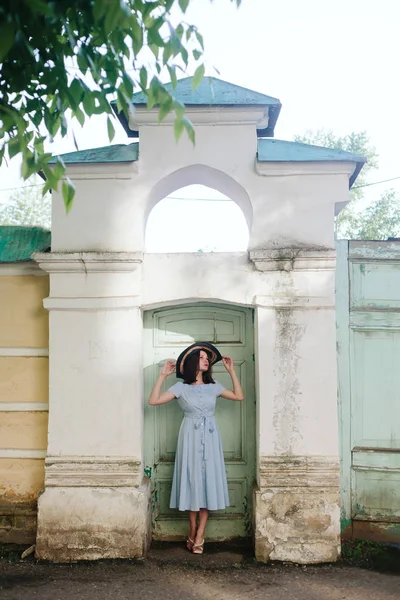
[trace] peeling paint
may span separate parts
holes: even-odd
[[[102,558],[136,558],[145,556],[151,539],[150,502],[150,482],[147,478],[139,488],[102,488],[98,491],[94,488],[47,488],[45,492],[39,499],[38,528],[36,546],[36,557],[43,560],[50,560],[54,562],[69,562],[77,560],[94,560]]]
[[[301,438],[301,432],[299,418],[299,406],[298,397],[300,390],[297,374],[299,355],[297,349],[298,344],[305,332],[305,325],[300,325],[295,322],[295,318],[292,311],[284,309],[285,310],[276,310],[276,316],[277,338],[275,348],[276,355],[275,362],[278,366],[279,378],[278,390],[274,400],[273,425],[276,432],[275,441],[275,451],[276,455],[292,454],[296,444]]]
[[[257,560],[265,562],[271,560],[290,561],[305,564],[336,561],[340,555],[338,490],[299,488],[290,491],[276,489],[267,493],[256,492],[256,515],[255,548]]]

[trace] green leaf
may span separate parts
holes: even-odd
[[[142,27],[137,20],[137,16],[133,16],[131,23],[131,35],[132,45],[135,55],[139,53],[143,46],[143,31]]]
[[[48,3],[43,0],[29,0],[28,4],[30,9],[33,11],[31,12],[37,13],[43,15],[51,15],[53,11],[51,7],[52,3]]]
[[[42,114],[40,110],[38,110],[34,112],[31,117],[30,117],[33,124],[38,128],[42,121]]]
[[[167,67],[170,77],[173,89],[175,89],[177,84],[176,68],[174,64],[173,66],[167,65]]]
[[[143,65],[140,70],[139,76],[140,84],[144,92],[147,88],[147,71],[145,67]]]
[[[189,119],[188,120],[185,116],[182,120],[182,121],[187,132],[189,138],[191,142],[195,145],[195,131],[192,124]]]
[[[184,115],[185,111],[185,107],[183,103],[175,99],[173,106],[174,109],[177,117],[178,119],[182,119]]]
[[[147,108],[150,109],[156,104],[156,100],[152,86],[151,85],[147,91]]]
[[[121,6],[119,1],[115,1],[111,2],[108,2],[108,7],[104,23],[104,30],[107,35],[111,33],[115,28],[121,16],[120,11]]]
[[[173,54],[173,49],[172,45],[170,41],[168,41],[164,44],[163,55],[163,61],[164,65],[166,65],[169,59]]]
[[[158,47],[162,47],[164,44],[163,38],[161,36],[158,29],[157,25],[154,26],[148,29],[147,40],[148,38],[148,42],[149,46],[154,45]]]
[[[160,47],[158,45],[154,44],[150,44],[149,47],[156,59],[158,59],[159,51],[160,51]]]
[[[35,137],[33,145],[34,149],[40,154],[44,152],[44,142],[46,138],[43,136],[38,136],[40,137]]]
[[[93,10],[92,8],[94,18],[96,22],[100,21],[100,19],[104,16],[106,7],[107,6],[104,0],[95,0],[93,4]]]
[[[75,194],[75,187],[70,179],[68,177],[63,181],[62,186],[62,193],[64,204],[66,209],[66,213],[68,214],[72,207],[73,202]]]
[[[77,60],[78,66],[80,70],[84,75],[88,69],[88,65],[86,56],[85,55],[85,49],[83,48],[77,55]]]
[[[167,99],[160,103],[160,105],[158,117],[158,121],[159,123],[171,112],[173,105],[173,101],[172,97],[167,98]]]
[[[58,180],[49,164],[47,162],[42,164],[41,168],[45,176],[46,180],[46,188],[50,190],[57,190],[58,186]]]
[[[188,52],[184,46],[182,46],[181,49],[181,57],[186,67],[188,66],[188,61],[189,59]]]
[[[204,64],[200,64],[197,68],[194,74],[193,79],[192,85],[193,89],[196,89],[203,79],[204,78],[205,70]]]
[[[188,7],[190,0],[177,0],[179,1],[179,5],[183,13],[185,13]]]
[[[18,154],[21,150],[21,145],[19,137],[14,137],[16,138],[11,138],[8,143],[8,150],[9,158],[11,159]]]
[[[2,62],[3,58],[5,58],[8,53],[13,45],[15,37],[15,30],[13,25],[9,23],[3,23],[0,27],[0,63]]]
[[[133,93],[133,87],[134,85],[133,81],[129,75],[125,71],[122,76],[125,94],[130,98],[132,97]]]
[[[95,112],[95,100],[92,92],[90,91],[89,91],[84,94],[83,99],[83,106],[86,113],[89,117],[93,115]]]
[[[58,181],[62,178],[65,173],[66,169],[64,163],[60,157],[57,157],[57,159],[56,163],[53,168],[53,174],[58,184]]]
[[[83,126],[85,122],[85,114],[79,107],[74,111],[73,116],[77,119],[81,126]]]
[[[74,103],[75,104],[71,107],[74,109],[79,105],[82,99],[84,92],[82,88],[80,80],[79,81],[76,77],[71,83],[70,87],[69,88],[70,95],[72,96]]]
[[[25,155],[21,166],[21,175],[25,180],[27,179],[32,175],[39,170],[38,165],[38,164],[35,159],[35,156],[31,153]]]
[[[202,49],[203,51],[204,49],[204,40],[202,35],[196,30],[195,31],[195,35],[199,44]]]
[[[64,112],[61,115],[61,134],[64,138],[67,133],[68,129],[68,123]]]
[[[178,141],[180,138],[184,130],[185,125],[184,124],[183,119],[177,117],[175,120],[174,125],[174,133],[176,141]]]
[[[200,59],[202,55],[202,52],[198,51],[200,50],[194,49],[192,53],[194,58],[196,61]]]
[[[110,117],[107,117],[107,125],[108,135],[110,144],[115,136],[115,130],[111,120]]]

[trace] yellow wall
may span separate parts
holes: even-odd
[[[35,503],[38,495],[43,487],[44,477],[44,459],[32,459],[0,458],[0,496],[1,500],[0,505],[4,503],[24,503],[28,504]]]
[[[22,276],[1,276],[0,285],[1,308],[0,313],[0,347],[21,347],[48,348],[48,314],[42,304],[44,298],[48,296],[49,290],[49,277],[30,275]]]
[[[0,431],[1,449],[7,449],[45,450],[47,446],[47,433],[48,413],[36,411],[34,412],[23,411],[19,412],[1,412],[0,427]]]
[[[48,347],[48,313],[43,307],[43,299],[49,295],[49,280],[47,276],[39,275],[16,275],[10,276],[2,274],[0,264],[0,406],[8,410],[0,410],[0,505],[35,503],[44,481],[44,456],[47,446],[47,430],[48,414],[42,405],[48,402],[48,358],[46,354]],[[25,403],[32,404],[33,411]]]
[[[0,402],[48,402],[48,357],[10,357],[0,356]],[[2,335],[0,330],[0,346],[3,346],[1,339]],[[1,292],[1,277],[0,279],[0,294]]]

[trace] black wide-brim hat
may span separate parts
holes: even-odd
[[[183,372],[184,366],[186,359],[193,355],[193,354],[202,350],[206,352],[209,356],[210,364],[213,365],[221,360],[222,360],[222,356],[218,349],[210,343],[206,342],[196,342],[184,350],[178,357],[176,363],[176,377],[184,379]]]

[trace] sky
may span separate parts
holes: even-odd
[[[278,0],[243,0],[239,10],[231,0],[192,0],[185,20],[198,26],[205,43],[206,74],[279,98],[283,105],[275,132],[276,138],[289,140],[307,130],[330,129],[337,135],[345,135],[350,132],[366,130],[379,155],[379,169],[371,173],[369,181],[373,182],[400,176],[398,141],[400,137],[400,86],[398,80],[400,49],[400,0]],[[108,144],[106,129],[101,119],[97,118],[80,130],[79,126],[73,126],[80,149]],[[10,188],[19,185],[17,163],[0,170],[0,202],[7,200]],[[400,192],[400,179],[392,182],[366,188],[368,201],[372,201],[390,186]],[[74,151],[72,138],[57,141],[51,149],[55,153]],[[230,202],[207,202],[209,211],[233,210],[237,208]],[[164,211],[157,207],[161,224],[172,205],[182,214],[182,200],[171,200]],[[125,143],[127,139],[121,127],[112,143]],[[241,236],[240,246],[244,245],[244,222],[237,217]],[[186,195],[204,197],[205,191],[190,189]],[[205,245],[212,248],[216,239],[205,240]],[[185,196],[182,190],[173,194],[174,198]],[[190,205],[197,211],[197,203],[192,198]],[[209,193],[208,197],[220,198],[220,194]],[[153,216],[153,228],[158,226]]]

